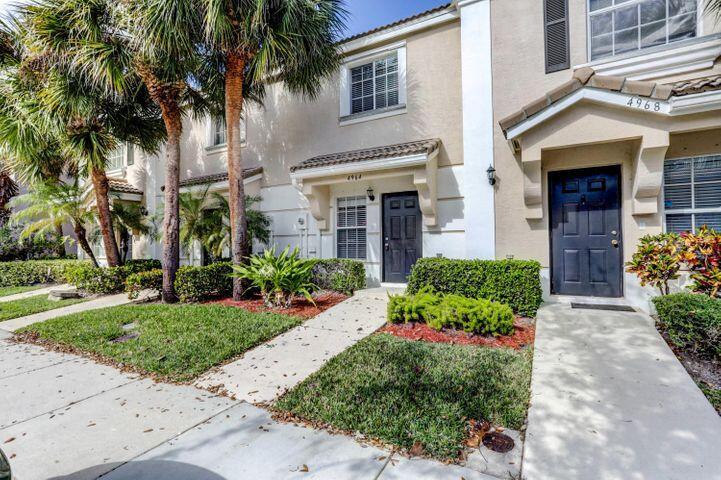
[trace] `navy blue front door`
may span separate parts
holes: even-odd
[[[551,237],[551,293],[567,295],[583,295],[605,297],[622,297],[622,258],[620,166],[553,172],[549,174]]]
[[[396,193],[383,195],[383,242],[384,246],[383,259],[383,278],[385,282],[396,283],[405,283],[409,277],[411,269],[418,259],[422,257],[422,217],[417,193]]]

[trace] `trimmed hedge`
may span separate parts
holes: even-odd
[[[366,288],[366,273],[364,263],[356,259],[326,259],[316,260],[312,272],[312,277],[311,282],[321,290],[329,290],[339,292],[347,295],[351,295],[357,290]]]
[[[4,287],[27,286],[36,284],[55,283],[61,283],[66,281],[67,272],[72,269],[82,265],[87,265],[92,266],[89,262],[78,260],[30,260],[26,261],[0,262],[0,287]]]
[[[510,307],[497,302],[481,298],[475,299],[452,294],[440,294],[433,292],[429,286],[415,295],[402,295],[390,296],[388,307],[388,318],[391,323],[423,322],[435,330],[440,330],[444,328],[451,328],[482,335],[511,335],[514,330],[514,315]]]
[[[68,269],[66,276],[68,282],[76,286],[78,289],[91,294],[113,294],[123,292],[126,287],[126,280],[131,275],[150,270],[158,269],[162,266],[159,260],[131,260],[126,262],[123,266],[113,267],[95,267],[89,263],[84,263]]]
[[[136,299],[142,290],[154,290],[158,292],[162,291],[163,277],[163,273],[162,269],[153,269],[146,271],[132,274],[127,277],[125,284],[125,291],[127,292],[130,299]]]
[[[183,266],[178,270],[174,286],[177,294],[181,302],[198,302],[216,298],[222,298],[232,295],[232,265],[230,262],[220,262],[205,266]]]
[[[702,355],[721,357],[721,299],[712,298],[706,295],[697,294],[681,293],[654,298],[653,302],[657,310],[660,326],[668,335],[672,343],[678,347],[695,352]]]
[[[426,287],[432,287],[437,293],[454,294],[471,298],[484,298],[508,305],[517,314],[534,318],[542,302],[542,291],[540,279],[540,263],[536,261],[518,260],[461,260],[441,258],[424,258],[418,260],[411,272],[407,292],[411,294],[417,293]]]

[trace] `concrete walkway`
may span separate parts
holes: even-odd
[[[29,291],[21,293],[5,296],[0,297],[0,303],[8,302],[27,298],[39,295],[48,295],[52,290],[66,289],[72,286],[66,284],[64,285],[55,285],[44,287]]]
[[[221,389],[238,399],[245,400],[252,403],[269,402],[296,385],[323,366],[328,360],[372,333],[386,322],[386,307],[389,293],[398,293],[402,291],[378,288],[360,291],[353,297],[267,343],[248,352],[238,360],[208,373],[195,382],[199,388]]]
[[[0,330],[13,332],[32,324],[67,315],[92,310],[128,304],[134,302],[128,298],[126,293],[100,297],[92,300],[27,316],[0,322]]]
[[[610,480],[711,480],[721,479],[721,420],[655,329],[652,319],[645,314],[571,309],[570,305],[550,304],[539,310],[533,368],[532,395],[522,472],[525,480],[579,479]]]

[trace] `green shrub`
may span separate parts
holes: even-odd
[[[484,298],[508,305],[517,314],[534,317],[542,301],[542,292],[540,280],[540,264],[536,261],[514,260],[460,260],[440,258],[424,258],[417,261],[412,270],[407,289],[408,293],[414,294],[429,286],[439,293],[454,294],[470,298]]]
[[[129,298],[133,299],[137,298],[142,290],[153,290],[159,292],[162,290],[163,277],[163,273],[162,269],[152,269],[154,270],[143,271],[138,273],[130,274],[127,278],[125,284],[125,290],[128,294]]]
[[[157,260],[131,260],[122,266],[114,267],[95,267],[89,263],[80,264],[68,269],[66,276],[68,283],[75,285],[78,289],[91,294],[111,294],[120,293],[124,291],[126,287],[126,281],[129,276],[141,272],[160,268],[160,262]]]
[[[66,281],[67,272],[76,267],[82,265],[87,265],[92,266],[89,262],[74,260],[29,260],[26,261],[0,262],[0,287],[6,287],[23,286],[48,283],[62,283]]]
[[[661,297],[657,297],[653,299],[658,315],[660,326],[666,332],[674,345],[704,355],[721,357],[721,300],[701,294],[680,293]]]
[[[674,233],[663,233],[658,235],[648,235],[641,238],[637,250],[633,255],[632,260],[626,264],[628,272],[636,274],[642,286],[650,285],[658,289],[663,296],[670,293],[669,281],[677,278],[681,263],[679,254],[682,247],[680,236]]]
[[[201,267],[187,266],[183,266],[178,270],[175,282],[175,286],[176,292],[181,302],[197,302],[231,296],[233,287],[231,275],[232,271],[232,264],[228,262],[220,262]]]
[[[511,308],[500,303],[485,299],[468,298],[453,294],[441,294],[435,293],[428,287],[414,295],[399,295],[390,297],[388,307],[388,318],[391,323],[424,322],[434,329],[452,328],[470,333],[486,335],[509,335],[513,333],[514,316]]]
[[[721,234],[704,226],[695,234],[688,232],[682,234],[684,249],[682,258],[691,271],[691,278],[694,282],[693,291],[699,293],[704,293],[713,297],[721,298]]]
[[[259,289],[267,306],[281,308],[289,308],[295,295],[303,295],[308,301],[313,302],[311,292],[315,287],[311,282],[312,269],[315,262],[301,258],[299,248],[290,251],[290,247],[286,247],[280,254],[276,255],[274,249],[267,250],[261,255],[252,255],[246,265],[233,265],[233,276],[246,280],[254,287]]]
[[[311,282],[321,290],[330,290],[348,295],[352,295],[356,290],[360,290],[366,288],[366,273],[364,264],[361,261],[349,259],[323,259],[314,261]]]
[[[128,274],[129,275],[142,272],[146,272],[148,271],[162,269],[161,261],[156,259],[134,259],[132,260],[127,260],[123,266]]]

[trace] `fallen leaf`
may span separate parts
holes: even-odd
[[[6,439],[4,443],[6,443],[6,444],[11,442],[15,440],[15,437],[11,437],[7,439]]]
[[[419,442],[415,442],[412,448],[410,449],[409,454],[412,456],[420,456],[424,454],[425,452],[423,445]]]
[[[300,467],[299,471],[302,472],[309,472],[309,467],[305,464],[304,464]]]
[[[153,429],[151,428],[144,430],[143,433],[148,433],[153,431]]]

